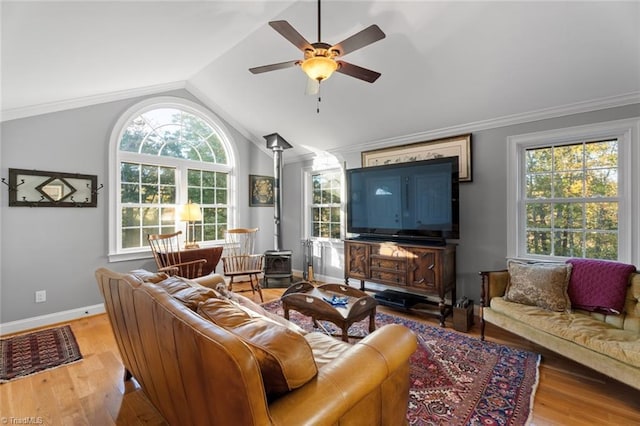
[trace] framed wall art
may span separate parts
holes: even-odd
[[[265,207],[274,206],[274,178],[272,177],[256,175],[249,175],[249,207]]]
[[[405,162],[425,160],[434,158],[458,156],[459,160],[459,182],[472,182],[471,133],[458,136],[391,147],[367,151],[362,152],[362,166],[365,167]]]
[[[96,175],[20,169],[14,169],[10,168],[8,184],[3,177],[1,181],[9,187],[9,195],[8,206],[13,207],[97,207],[97,199],[98,191],[103,188],[103,184],[98,187]]]

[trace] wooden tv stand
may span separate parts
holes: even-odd
[[[417,295],[423,297],[425,302],[437,303],[439,309],[434,313],[440,318],[440,325],[444,327],[446,318],[452,311],[452,305],[456,299],[456,246],[451,244],[440,246],[433,246],[410,242],[374,241],[356,239],[344,241],[345,247],[345,282],[348,286],[349,278],[360,279],[360,289],[365,292],[365,281],[382,284],[404,294]],[[446,294],[451,293],[450,302],[446,302]],[[394,290],[390,294],[397,294]],[[392,307],[395,303],[389,303]]]

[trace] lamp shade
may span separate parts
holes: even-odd
[[[180,220],[189,222],[198,221],[202,220],[202,216],[200,207],[198,204],[190,202],[182,206],[180,214]]]
[[[329,78],[338,67],[338,63],[334,60],[330,58],[322,56],[315,56],[307,59],[302,62],[301,67],[306,74],[313,80],[321,81]]]

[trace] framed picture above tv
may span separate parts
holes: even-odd
[[[459,160],[459,182],[472,182],[472,164],[471,133],[457,136],[428,141],[419,142],[362,152],[362,166],[366,167],[425,160],[438,158],[458,156]]]

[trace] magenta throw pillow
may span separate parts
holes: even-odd
[[[608,314],[619,314],[623,312],[630,274],[636,270],[635,266],[616,262],[590,259],[570,259],[566,261],[573,266],[568,288],[568,292],[572,308]]]

